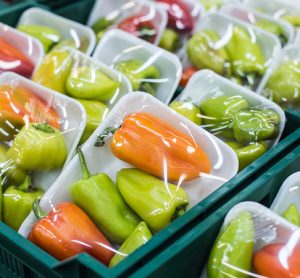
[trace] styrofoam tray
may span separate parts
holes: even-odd
[[[0,75],[0,85],[10,85],[14,87],[19,85],[29,89],[51,106],[55,108],[62,120],[62,125],[60,129],[62,132],[66,140],[68,151],[68,155],[65,164],[66,166],[71,159],[77,146],[85,127],[86,121],[86,114],[82,105],[75,100],[62,94],[56,92],[31,81],[17,74],[9,72],[7,72]],[[35,173],[34,177],[34,184],[45,190],[49,188],[59,175],[62,169],[57,170]]]
[[[38,40],[19,31],[0,22],[0,37],[4,39],[19,50],[29,58],[35,66],[39,65],[43,58],[44,54],[44,50],[42,45]]]
[[[194,74],[188,83],[185,89],[180,95],[179,99],[183,100],[187,98],[191,98],[196,104],[199,104],[206,99],[219,94],[232,96],[239,95],[244,97],[249,102],[250,106],[260,108],[268,108],[278,113],[280,118],[280,122],[278,134],[276,138],[272,141],[272,145],[275,145],[279,140],[283,132],[286,121],[285,113],[278,105],[271,101],[255,93],[250,90],[231,81],[217,74],[210,70],[201,70]]]
[[[245,29],[250,30],[251,33],[255,35],[257,42],[261,47],[263,51],[266,61],[266,66],[270,67],[277,62],[276,58],[280,52],[281,48],[280,42],[277,37],[267,32],[233,17],[218,12],[214,14],[210,14],[199,21],[194,33],[198,32],[205,29],[213,29],[219,34],[220,38],[219,44],[226,45],[231,36],[234,25],[239,26]],[[257,92],[260,91],[264,84],[267,75],[269,70],[267,70],[262,79],[256,90]],[[183,62],[184,68],[189,65],[188,57],[184,52],[184,57]],[[186,52],[185,48],[184,51]]]
[[[93,55],[94,58],[113,68],[115,64],[119,63],[119,62],[131,59],[138,59],[144,61],[144,65],[147,66],[154,65],[159,71],[162,78],[154,80],[152,78],[149,82],[155,82],[157,87],[155,97],[167,104],[169,103],[179,83],[182,73],[182,66],[177,56],[154,45],[118,29],[114,29],[107,32],[100,41]]]
[[[96,0],[88,20],[88,26],[92,26],[99,18],[109,16],[120,16],[116,22],[117,24],[124,19],[132,15],[139,14],[143,13],[148,15],[148,19],[153,21],[156,26],[157,30],[157,34],[154,42],[155,46],[159,44],[162,34],[167,24],[167,15],[164,9],[160,6],[150,1],[136,0],[116,0],[112,1]]]
[[[181,184],[187,192],[189,197],[191,207],[196,204],[218,188],[237,173],[238,167],[238,161],[236,156],[232,149],[223,142],[189,120],[178,114],[155,98],[148,94],[140,92],[132,92],[124,97],[119,101],[105,120],[100,125],[87,142],[83,145],[82,150],[91,173],[96,173],[103,172],[107,174],[115,181],[116,173],[123,168],[133,167],[116,158],[110,151],[110,138],[103,147],[98,148],[94,146],[98,134],[102,132],[105,128],[113,126],[115,127],[120,125],[124,117],[134,112],[148,112],[165,121],[172,125],[177,129],[192,137],[202,148],[207,153],[212,165],[212,170],[210,175],[200,177],[189,182],[185,182]],[[42,208],[48,212],[52,207],[64,201],[72,201],[70,193],[70,188],[74,182],[81,178],[81,172],[77,154],[67,166],[53,185],[46,193],[40,203]],[[32,212],[20,228],[19,233],[25,236],[27,236],[36,220]]]
[[[45,10],[38,8],[30,8],[25,11],[20,18],[17,26],[24,25],[42,25],[50,27],[56,29],[61,35],[63,39],[71,39],[78,40],[78,37],[86,37],[88,41],[88,46],[85,52],[86,54],[90,55],[94,49],[96,42],[96,38],[94,33],[92,29],[86,26],[74,21],[65,18],[54,14]]]

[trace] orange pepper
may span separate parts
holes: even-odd
[[[286,246],[288,245],[277,243],[279,244],[271,244],[264,247],[260,250],[254,254],[253,260],[253,264],[255,271],[259,274],[267,277],[276,278],[293,278],[300,277],[300,246],[297,246],[291,250]]]
[[[75,204],[65,202],[58,205],[47,215],[43,212],[41,212],[37,199],[34,204],[33,209],[39,220],[34,226],[28,237],[28,239],[40,247],[59,260],[63,260],[83,252],[85,252],[89,254],[107,265],[110,261],[114,254],[112,246],[101,232],[83,210],[82,210]]]
[[[185,87],[192,76],[194,74],[199,70],[193,67],[189,67],[185,69],[184,70],[179,84],[181,87]]]
[[[142,112],[132,114],[126,117],[119,129],[115,130],[108,129],[109,132],[114,133],[111,145],[111,150],[114,155],[120,159],[150,174],[170,180],[176,181],[183,180],[188,181],[201,176],[201,173],[210,173],[211,169],[211,164],[207,155],[193,139],[185,134],[177,130],[168,123],[163,121],[149,113]],[[100,134],[95,145],[99,146],[103,145],[103,140],[107,134],[107,129],[104,134]]]

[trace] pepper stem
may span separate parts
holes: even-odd
[[[32,183],[32,179],[31,176],[26,176],[25,180],[18,186],[18,190],[25,192],[28,191],[28,190]]]
[[[40,220],[46,216],[47,216],[47,213],[41,209],[40,204],[41,196],[37,197],[33,203],[32,209],[36,218],[39,220]]]
[[[139,90],[147,93],[151,95],[155,95],[155,91],[150,83],[146,82],[142,82],[144,83],[140,83],[142,84],[140,85]]]
[[[114,134],[118,129],[119,128],[108,127],[104,129],[103,132],[98,135],[96,141],[94,145],[97,147],[101,147],[104,146],[105,142],[106,139],[110,136]]]
[[[47,123],[39,123],[35,124],[32,124],[34,125],[32,126],[38,130],[42,131],[46,133],[55,133],[55,130]]]
[[[185,212],[188,205],[188,203],[181,205],[177,207],[174,214],[173,215],[172,220],[174,220],[179,217],[183,215]]]
[[[80,163],[82,174],[83,179],[88,179],[91,175],[88,169],[84,156],[80,147],[79,148],[78,146],[77,151],[79,157]]]

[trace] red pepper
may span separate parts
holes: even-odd
[[[300,277],[300,246],[295,246],[294,248],[290,249],[288,245],[277,243],[279,244],[271,244],[264,247],[259,251],[254,254],[253,260],[253,264],[255,271],[259,274],[267,277],[276,278],[293,278]]]
[[[185,3],[180,0],[157,0],[157,2],[162,3],[166,8],[168,15],[168,27],[175,30],[179,32],[189,32],[193,30],[194,26],[193,19],[191,15],[190,16],[190,12],[186,6]]]
[[[32,62],[21,52],[16,48],[4,40],[5,39],[0,38],[0,73],[6,71],[12,71],[19,74],[29,78],[34,70],[34,66]]]
[[[184,70],[179,84],[181,87],[185,87],[187,84],[189,80],[192,76],[194,73],[198,71],[199,70],[193,67],[189,67],[185,69]]]
[[[83,252],[85,252],[89,254],[107,265],[110,261],[114,254],[113,248],[109,242],[84,211],[74,204],[65,202],[58,205],[46,216],[44,212],[41,212],[37,199],[34,204],[33,209],[35,214],[39,220],[34,226],[28,237],[28,239],[46,251],[59,260],[63,260]]]
[[[157,31],[155,25],[152,21],[147,18],[149,16],[141,14],[139,15],[135,15],[127,18],[120,23],[119,23],[117,27],[133,35],[138,37],[151,43],[154,43],[157,33]]]

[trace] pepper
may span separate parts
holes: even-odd
[[[100,101],[86,100],[77,99],[83,106],[85,110],[87,115],[86,126],[84,131],[80,140],[80,144],[82,144],[89,138],[99,125],[105,118],[107,115],[109,111],[108,107]]]
[[[136,250],[140,247],[145,244],[151,239],[152,235],[147,226],[145,222],[140,222],[133,231],[130,235],[121,246],[118,250],[117,252],[111,260],[109,264],[109,267],[113,267],[119,263]]]
[[[101,32],[106,31],[109,27],[113,25],[115,21],[114,20],[110,20],[104,17],[100,18],[93,24],[91,28],[92,28],[96,35],[97,34]]]
[[[4,220],[3,219],[3,197],[2,192],[3,194],[3,188],[1,187],[5,184],[3,184],[1,176],[0,177],[0,221]]]
[[[19,74],[29,78],[34,70],[34,66],[30,59],[25,55],[18,49],[14,47],[14,46],[4,39],[0,37],[0,72],[8,71],[12,71]]]
[[[39,40],[42,44],[44,48],[45,53],[46,53],[50,50],[52,46],[60,41],[61,37],[60,33],[56,30],[47,26],[37,25],[19,25],[17,29],[29,35],[34,37]]]
[[[156,2],[161,3],[166,9],[168,16],[168,27],[175,30],[179,32],[184,32],[182,33],[190,32],[193,30],[194,26],[193,19],[191,15],[191,13],[185,3],[179,0],[156,0]]]
[[[264,247],[253,255],[253,265],[256,272],[261,275],[265,277],[280,278],[288,278],[295,277],[295,278],[300,276],[300,246],[291,246],[280,243],[270,244]]]
[[[95,175],[91,175],[88,170],[82,151],[78,147],[78,153],[83,177],[71,186],[71,194],[74,202],[84,210],[94,222],[112,242],[120,244],[124,242],[138,224],[139,223],[139,219],[136,214],[132,211],[124,201],[110,177],[104,173],[100,173]]]
[[[241,110],[235,113],[234,117],[233,128],[234,136],[237,141],[242,143],[246,143],[257,142],[269,139],[275,138],[278,132],[278,127],[280,119],[277,113],[271,110],[265,109],[260,110],[254,109],[247,110]]]
[[[67,79],[66,84],[67,93],[71,96],[76,98],[87,99],[93,100],[106,101],[112,98],[118,90],[120,83],[112,79],[98,69],[92,68],[88,66],[83,66],[78,68],[74,69]]]
[[[208,278],[218,278],[227,277],[244,278],[248,277],[247,271],[251,272],[251,262],[254,245],[254,225],[251,213],[245,211],[242,212],[227,225],[222,230],[218,236],[214,244],[209,257],[207,269],[208,274]]]
[[[72,66],[72,57],[71,53],[67,50],[61,49],[57,49],[59,50],[54,50],[47,54],[38,68],[34,73],[32,79],[33,81],[38,83],[44,86],[64,94],[66,93],[66,81],[70,74]]]
[[[222,0],[200,0],[201,3],[204,7],[206,11],[210,11],[213,12],[218,10],[219,9],[220,9],[223,4]]]
[[[177,130],[168,123],[163,121],[149,113],[143,112],[129,114],[123,121],[120,128],[115,129],[111,128],[106,129],[98,137],[95,146],[103,146],[105,140],[109,135],[114,133],[110,147],[113,154],[120,159],[148,173],[168,180],[179,181],[188,181],[200,177],[202,173],[210,173],[211,169],[211,164],[207,155],[197,143],[192,138]]]
[[[7,158],[7,148],[4,144],[0,144],[0,177],[2,181],[2,185],[5,186],[13,184],[17,184],[18,185],[20,184],[24,181],[26,177],[26,173],[18,167],[16,163],[12,160]]]
[[[290,15],[286,14],[288,15],[284,15],[281,17],[279,18],[289,23],[295,27],[299,27],[300,25],[300,17],[297,15]]]
[[[31,184],[31,177],[27,176],[23,183],[19,187],[11,186],[4,191],[3,198],[3,219],[4,223],[11,227],[13,229],[17,231],[20,227],[31,211],[33,203],[38,197],[43,195],[43,191],[33,188]]]
[[[157,83],[157,80],[154,80],[151,85],[151,79],[159,79],[160,77],[160,73],[158,69],[153,65],[145,66],[145,62],[141,60],[133,59],[121,62],[117,64],[116,64],[115,68],[126,76],[129,80],[130,81],[134,91],[140,90],[151,94],[154,95],[155,93],[154,85]]]
[[[149,17],[148,15],[144,14],[138,14],[126,18],[117,25],[118,28],[133,35],[138,37],[151,43],[154,43],[157,35],[157,29],[154,22],[153,21],[148,19]]]
[[[67,39],[61,40],[58,44],[53,47],[52,47],[51,51],[61,49],[65,47],[69,47],[80,50],[80,51],[85,52],[87,49],[89,42],[87,37],[82,36],[82,37],[74,39]]]
[[[287,209],[282,215],[282,217],[286,219],[288,221],[294,224],[295,225],[300,226],[300,215],[296,205],[295,204],[291,204]]]
[[[113,256],[114,253],[111,245],[101,232],[90,219],[85,212],[75,205],[71,203],[65,202],[55,206],[55,207],[48,215],[44,212],[42,212],[38,204],[39,200],[38,198],[33,205],[33,210],[36,216],[39,220],[33,227],[28,237],[29,240],[40,247],[59,260],[63,260],[71,257],[83,252],[85,252],[107,265]]]
[[[260,75],[264,75],[266,68],[266,62],[263,51],[257,41],[252,39],[248,31],[243,28],[234,25],[231,38],[225,46],[226,49],[233,67],[233,72],[238,76],[246,77],[249,74]]]
[[[220,37],[215,31],[210,29],[206,29],[199,32],[193,35],[189,40],[187,46],[187,54],[188,58],[191,63],[195,68],[200,69],[207,68],[212,70],[221,75],[231,76],[231,64],[227,61],[229,61],[229,57],[226,49],[222,46],[218,46],[217,42],[220,41]]]
[[[177,112],[193,122],[198,125],[201,125],[202,120],[201,119],[201,113],[199,108],[190,101],[188,100],[184,100],[186,101],[174,101],[168,106]]]
[[[186,192],[183,188],[166,182],[149,175],[138,169],[130,168],[122,169],[117,173],[117,186],[122,196],[126,202],[147,224],[152,231],[157,232],[164,228],[175,219],[180,216],[185,212],[189,202]]]
[[[179,34],[175,31],[171,29],[167,28],[163,31],[163,32],[159,45],[162,49],[163,48],[168,51],[173,52],[180,48],[180,44],[181,46],[180,38]]]
[[[63,166],[67,156],[67,147],[65,139],[62,133],[58,130],[53,128],[46,123],[39,123],[35,124],[31,124],[23,127],[16,137],[8,151],[7,154],[8,159],[12,159],[22,170],[29,171],[41,171],[60,168]]]
[[[192,76],[192,75],[198,71],[198,69],[196,69],[196,68],[192,66],[193,67],[188,67],[183,70],[183,71],[179,85],[182,87],[185,87],[187,84],[189,80]]]
[[[268,150],[268,145],[262,142],[257,143],[259,142],[252,143],[246,146],[242,144],[237,142],[232,141],[230,142],[225,142],[233,149],[237,156],[239,161],[239,171],[240,171],[250,164],[262,155]]]

